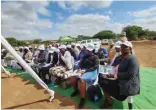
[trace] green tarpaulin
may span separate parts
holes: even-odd
[[[68,36],[63,36],[65,37],[61,37],[59,40],[59,42],[73,42],[75,39]]]
[[[132,108],[139,109],[156,109],[156,77],[156,69],[154,68],[149,68],[141,67],[140,75],[141,81],[141,87],[140,94],[136,96],[134,96],[134,107]],[[70,95],[73,91],[73,89],[72,87],[68,89],[62,89],[61,87],[57,86],[51,87],[49,84],[50,89],[52,89],[58,93],[67,97],[70,97]],[[13,69],[7,67],[7,70],[11,72],[13,72],[17,74],[21,77],[25,79],[29,80],[34,83],[37,84],[36,82],[28,73]],[[128,109],[128,105],[126,101],[122,102],[115,100],[113,102],[113,108],[118,109]],[[104,101],[104,95],[103,97],[100,101],[99,104],[95,104],[89,100],[87,98],[87,105],[92,108],[94,109],[98,109],[100,105],[102,105]],[[72,99],[78,102],[80,99],[80,97],[78,96],[76,97],[75,97]]]

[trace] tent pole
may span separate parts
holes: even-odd
[[[5,39],[2,35],[1,38],[1,42],[4,47],[13,55],[18,62],[18,64],[19,62],[21,66],[34,78],[43,88],[49,92],[51,97],[50,97],[49,101],[51,102],[54,98],[55,91],[54,93],[54,91],[49,89],[47,85],[37,76],[39,75],[36,75],[36,74],[28,64],[22,59],[20,55],[17,54],[17,53],[12,47]]]

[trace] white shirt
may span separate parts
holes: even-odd
[[[66,51],[64,55],[62,56],[61,57],[61,58],[64,62],[66,65],[68,69],[72,69],[73,65],[73,61],[71,60],[73,60],[71,55],[69,51]]]

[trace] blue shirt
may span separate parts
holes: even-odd
[[[78,57],[77,61],[81,61],[84,56],[88,54],[88,51],[86,50],[81,50],[81,51]]]
[[[108,51],[104,48],[100,48],[99,51],[103,51],[103,52],[105,56],[105,58],[108,58]]]

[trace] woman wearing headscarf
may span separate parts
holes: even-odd
[[[118,68],[117,74],[105,74],[99,79],[99,83],[100,85],[103,89],[105,97],[105,101],[103,107],[101,108],[108,108],[112,107],[112,101],[111,96],[118,100],[122,101],[126,99],[128,96],[132,96],[138,94],[140,91],[140,76],[139,72],[140,66],[138,61],[135,55],[132,55],[132,45],[130,42],[126,41],[121,45],[121,55],[114,60],[116,60],[116,64],[114,65],[119,65]],[[110,78],[114,78],[113,83],[108,83],[113,80],[108,79]],[[106,80],[103,80],[103,78],[107,78],[107,82]]]

